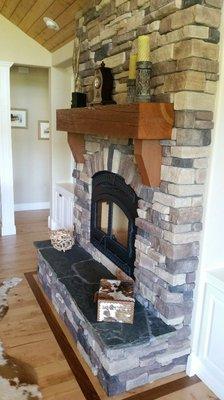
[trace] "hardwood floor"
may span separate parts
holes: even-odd
[[[85,400],[85,397],[69,366],[49,325],[23,273],[36,270],[36,254],[33,244],[34,240],[48,239],[47,219],[48,211],[35,211],[31,212],[16,212],[17,236],[0,237],[0,281],[6,277],[19,276],[23,277],[23,281],[9,293],[9,312],[0,323],[0,337],[3,342],[8,354],[28,363],[35,369],[44,400]],[[218,398],[201,382],[188,380],[184,374],[178,374],[121,395],[113,397],[113,400],[131,399],[140,400],[158,399],[163,400],[214,400]],[[58,324],[63,331],[67,343],[75,354],[76,359],[81,363],[81,371],[86,371],[82,374],[84,385],[85,379],[89,379],[99,399],[104,400],[109,399],[99,384],[97,378],[93,376],[89,368],[85,363],[78,352],[69,332],[52,309],[49,309],[48,314],[54,313],[51,318],[56,319]]]

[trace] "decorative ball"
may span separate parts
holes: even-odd
[[[50,234],[51,243],[56,250],[65,252],[66,251],[71,249],[74,244],[75,240],[74,239],[74,235],[71,231],[63,229],[58,229],[60,230],[51,231]]]

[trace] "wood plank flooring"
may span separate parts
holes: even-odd
[[[24,275],[36,269],[36,254],[32,242],[48,238],[47,220],[48,211],[16,212],[17,236],[0,237],[0,280],[7,277],[18,276],[23,277],[22,283],[12,290],[9,295],[9,310],[0,325],[0,337],[3,342],[8,354],[30,364],[35,369],[44,400],[86,400],[84,395],[66,359]],[[201,382],[197,380],[191,380],[182,373],[175,375],[121,395],[113,397],[113,400],[121,400],[125,399],[136,400],[151,400],[155,399],[166,400],[217,400],[216,396]],[[49,312],[54,324],[59,326],[67,342],[66,346],[70,346],[81,366],[80,371],[76,375],[82,371],[83,384],[89,380],[97,395],[100,400],[105,400],[109,399],[99,384],[97,378],[93,376],[89,368],[77,351],[73,340],[67,329],[59,319],[56,313],[50,307]],[[50,305],[45,298],[46,304]],[[94,400],[94,396],[89,399]]]

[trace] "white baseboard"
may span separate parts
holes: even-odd
[[[50,207],[50,203],[48,202],[38,202],[36,203],[23,203],[15,204],[14,207],[14,211],[21,211],[36,210],[49,209]]]
[[[195,355],[191,354],[191,358],[188,363],[187,371],[186,371],[189,376],[191,376],[195,374],[210,388],[220,400],[224,400],[224,384],[223,380],[218,379],[213,369],[205,365],[205,363],[203,364],[199,358]]]

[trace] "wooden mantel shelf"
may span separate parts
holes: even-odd
[[[173,105],[169,103],[137,103],[135,104],[119,105],[97,106],[57,110],[57,130],[68,132],[68,141],[75,159],[79,163],[84,162],[84,135],[91,135],[134,139],[135,155],[139,170],[142,177],[143,184],[153,186],[159,186],[160,180],[161,161],[162,157],[161,151],[160,140],[170,139],[174,120],[174,112]]]

